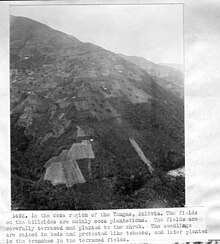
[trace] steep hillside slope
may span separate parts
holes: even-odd
[[[184,88],[184,80],[183,73],[179,70],[174,68],[167,65],[157,64],[155,64],[149,61],[142,57],[132,56],[128,56],[120,54],[122,57],[131,62],[137,65],[141,68],[145,70],[153,77],[154,77],[155,81],[165,89],[168,91],[172,92],[173,95],[179,98],[183,99],[183,95],[184,91],[183,86]]]
[[[35,21],[26,18],[11,16],[10,35],[11,133],[12,206],[17,209],[91,209],[147,207],[154,207],[154,201],[163,198],[167,206],[180,206],[184,204],[184,180],[177,178],[169,178],[165,173],[170,170],[184,166],[184,126],[183,101],[159,84],[157,80],[144,69],[120,56],[90,43],[84,43],[73,37],[52,29]],[[78,159],[77,163],[87,183],[67,187],[63,185],[54,185],[45,180],[45,163],[52,158],[60,155],[63,150],[70,150],[73,144],[80,141],[90,143],[96,157],[89,160],[85,158]],[[151,174],[146,164],[139,158],[130,141],[131,137],[136,141],[145,155],[152,163],[155,169],[155,175]],[[168,192],[164,195],[164,187],[168,187]],[[141,187],[146,190],[137,193]],[[137,201],[132,200],[135,193]],[[79,127],[83,136],[78,134]],[[160,187],[155,191],[154,186]]]
[[[159,63],[159,65],[165,66],[179,71],[182,72],[184,72],[184,68],[183,65],[176,63]]]

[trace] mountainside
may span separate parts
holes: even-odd
[[[165,66],[179,71],[182,72],[184,71],[183,65],[176,63],[159,63],[159,65]]]
[[[164,64],[155,64],[145,59],[145,58],[133,56],[128,56],[120,54],[123,57],[127,60],[137,65],[141,68],[145,70],[153,77],[155,81],[165,89],[171,92],[175,96],[182,99],[184,94],[183,95],[184,89],[183,91],[184,84],[184,80],[183,73],[179,70]]]
[[[168,81],[152,74],[149,70],[121,56],[90,43],[84,43],[72,36],[62,33],[42,24],[27,18],[11,16],[10,35],[11,135],[12,209],[94,209],[150,207],[161,206],[165,207],[180,206],[184,205],[184,179],[180,177],[173,177],[166,175],[168,171],[184,166],[184,119],[183,102],[166,83]],[[142,161],[146,159],[153,164],[154,173],[150,172],[149,166]],[[174,85],[174,78],[179,76],[169,73]],[[77,185],[74,174],[82,180]],[[134,149],[131,140],[138,146]],[[68,169],[74,171],[69,176]],[[181,87],[179,82],[177,78],[177,86]],[[61,170],[65,172],[60,175]]]

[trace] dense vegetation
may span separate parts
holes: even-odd
[[[183,100],[177,97],[172,91],[161,85],[162,79],[149,76],[146,70],[116,54],[89,43],[83,43],[75,38],[54,30],[46,26],[26,18],[18,17],[13,17],[10,28],[11,106],[11,181],[12,209],[101,209],[163,207],[184,206],[184,177],[170,177],[167,172],[184,166],[184,119]],[[95,156],[91,161],[92,178],[88,172],[87,159],[80,159],[77,163],[87,183],[77,184],[69,188],[64,185],[53,186],[50,182],[44,180],[45,170],[44,165],[51,158],[60,154],[62,150],[69,150],[77,140],[76,134],[77,126],[85,127],[92,138],[92,146]],[[129,141],[130,136],[134,138],[146,156],[152,163],[155,169],[154,174],[150,174],[148,168],[140,158]]]
[[[114,146],[114,141],[110,143],[110,141],[104,142],[99,148],[98,160],[93,162],[92,168],[94,179],[88,181],[84,184],[78,185],[68,188],[64,185],[53,186],[50,182],[45,182],[42,177],[45,170],[43,167],[44,163],[53,155],[57,155],[63,148],[68,148],[70,144],[68,139],[63,139],[62,143],[63,147],[59,147],[60,143],[52,140],[43,146],[35,147],[34,142],[35,138],[25,135],[24,131],[24,127],[19,126],[16,122],[17,115],[13,115],[11,121],[11,149],[12,158],[11,162],[12,184],[12,205],[13,209],[54,209],[52,210],[61,209],[87,209],[130,208],[141,208],[158,206],[165,207],[175,207],[184,206],[185,193],[184,190],[184,177],[170,177],[165,175],[166,172],[180,164],[179,158],[172,159],[172,152],[165,154],[161,151],[158,158],[154,163],[156,167],[156,171],[152,177],[141,160],[137,158],[129,146],[119,148]],[[86,172],[83,162],[79,162],[82,172]],[[130,155],[129,159],[126,155],[126,153]]]

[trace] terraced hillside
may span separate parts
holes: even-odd
[[[11,16],[10,34],[11,132],[12,209],[94,209],[160,207],[184,206],[184,178],[171,176],[167,172],[184,166],[184,111],[183,100],[173,94],[169,86],[160,85],[164,80],[154,76],[138,65],[119,55],[89,43],[84,43],[73,37],[52,29],[42,24],[27,18]],[[134,140],[154,169],[153,173],[139,156],[132,144],[130,138]],[[59,184],[55,184],[46,176],[57,175],[61,170]],[[69,159],[62,159],[63,152],[69,152],[75,162],[69,166]],[[80,157],[85,154],[83,147],[88,148],[92,148],[93,157]],[[55,158],[61,160],[54,162],[51,172],[44,164]],[[70,170],[69,179],[75,184],[70,184],[64,179],[65,171]],[[81,172],[80,181],[74,180],[74,172]],[[87,145],[82,146],[85,141]]]
[[[181,68],[177,69],[172,67],[169,67],[169,63],[167,66],[162,64],[156,64],[149,61],[142,57],[130,56],[122,55],[121,53],[121,56],[125,58],[127,60],[137,65],[141,68],[147,71],[154,79],[157,83],[167,90],[169,90],[175,96],[179,98],[183,99],[183,94],[184,96],[183,89],[184,79],[182,71],[178,70]]]

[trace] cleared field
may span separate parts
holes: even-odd
[[[70,161],[76,160],[78,159],[91,158],[95,158],[91,143],[90,144],[89,140],[84,140],[80,143],[74,143],[69,151],[67,155],[67,160]]]
[[[67,156],[68,150],[63,150],[59,155],[51,158],[44,164],[44,167],[47,168],[53,163],[55,162],[59,162],[66,161],[67,160]]]
[[[62,162],[53,162],[46,170],[45,177],[44,175],[44,180],[45,180],[52,181],[50,182],[54,185],[61,184],[66,184],[66,178],[64,173],[63,168]]]
[[[86,136],[85,132],[78,126],[77,127],[77,137],[82,137]]]
[[[137,88],[131,84],[130,84],[125,87],[124,88],[121,84],[121,90],[122,94],[124,94],[133,104],[140,103],[148,103],[150,102],[150,98],[152,98],[149,94],[140,89]]]
[[[53,157],[46,162],[44,166],[46,168],[46,172],[44,176],[44,180],[46,180],[50,181],[53,185],[62,184],[66,184],[67,187],[70,187],[75,184],[84,183],[86,182],[84,177],[76,161],[76,159],[95,158],[94,153],[92,149],[92,146],[89,140],[83,140],[79,143],[74,143],[71,148],[70,150],[64,150],[57,156]],[[81,138],[85,137],[85,133],[78,125],[77,127],[77,137]],[[91,161],[88,166],[88,170],[90,175],[91,175]]]
[[[68,162],[70,161],[66,161],[62,162],[53,162],[46,170],[45,177],[44,175],[44,180],[45,180],[52,181],[50,182],[54,185],[61,184],[66,184],[67,187],[71,187],[72,185],[81,183],[85,183],[85,180],[80,170],[76,161]]]
[[[77,162],[75,161],[69,162],[67,161],[62,163],[64,173],[66,181],[67,188],[68,187],[70,187],[75,184],[84,183],[86,182],[81,172],[81,171],[78,166]]]

